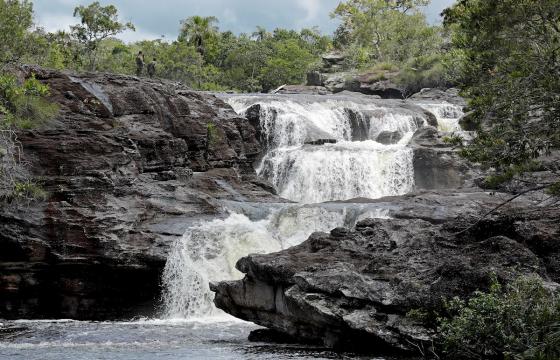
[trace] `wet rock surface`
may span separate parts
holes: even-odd
[[[476,187],[475,183],[481,176],[480,169],[475,165],[460,157],[455,148],[444,140],[444,135],[432,126],[420,128],[414,135],[410,144],[414,152],[413,166],[414,166],[415,185],[417,189],[454,189]]]
[[[466,298],[477,290],[486,290],[494,273],[500,281],[508,282],[520,275],[537,274],[550,281],[559,281],[558,262],[559,249],[556,245],[560,232],[556,219],[560,214],[557,210],[535,214],[532,200],[523,200],[497,214],[477,223],[482,210],[494,208],[503,198],[476,191],[459,193],[432,192],[377,200],[394,205],[391,219],[369,219],[359,222],[354,229],[337,228],[328,233],[315,233],[301,245],[271,255],[251,255],[238,261],[237,268],[245,274],[244,280],[210,284],[216,294],[215,305],[233,315],[305,341],[320,341],[326,346],[350,351],[414,353],[418,346],[429,346],[434,338],[431,328],[409,314],[412,310],[435,311],[442,309],[442,300],[455,296]],[[469,224],[477,224],[466,231]]]
[[[254,127],[222,101],[211,95],[194,92],[176,83],[105,74],[76,75],[28,67],[19,74],[21,78],[32,73],[51,88],[51,100],[60,106],[60,114],[44,126],[17,134],[23,150],[23,160],[48,195],[45,201],[4,204],[0,212],[0,318],[48,318],[111,319],[154,314],[160,291],[160,278],[169,247],[196,219],[207,216],[218,217],[224,212],[220,200],[271,201],[271,185],[256,177],[252,164],[261,151]]]

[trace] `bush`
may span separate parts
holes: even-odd
[[[3,120],[1,124],[4,127],[13,127],[27,129],[37,126],[53,118],[58,112],[58,107],[45,99],[49,94],[49,88],[37,80],[34,75],[30,78],[24,81],[22,85],[18,85],[16,78],[11,75],[0,75],[0,112],[3,116]]]
[[[47,200],[47,194],[43,188],[38,185],[28,181],[29,182],[18,182],[16,183],[12,192],[11,197],[15,199],[38,200]]]
[[[418,57],[408,61],[404,66],[397,78],[397,82],[404,87],[406,94],[413,94],[418,92],[424,88],[444,88],[449,86],[447,71],[443,63],[442,55],[437,54],[419,57]]]
[[[30,180],[30,175],[21,159],[22,149],[17,140],[16,129],[28,129],[39,125],[54,117],[58,111],[58,107],[45,99],[49,94],[49,88],[40,82],[33,76],[19,85],[16,78],[11,75],[0,75],[0,201],[8,201],[43,199],[47,196],[41,188]]]
[[[560,358],[560,297],[551,290],[546,288],[541,279],[536,277],[525,277],[504,288],[495,280],[488,293],[479,292],[467,302],[455,299],[447,304],[448,309],[454,316],[440,320],[440,332],[446,354],[452,359],[501,359],[556,360]]]

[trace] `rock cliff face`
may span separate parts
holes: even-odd
[[[327,346],[355,351],[380,352],[415,352],[421,346],[429,347],[434,335],[429,326],[408,315],[413,310],[431,311],[441,309],[442,299],[454,296],[467,297],[476,290],[487,288],[492,274],[496,274],[501,281],[509,281],[522,274],[537,274],[554,281],[559,281],[558,263],[560,229],[556,220],[560,214],[557,210],[543,216],[527,209],[532,203],[527,201],[479,223],[467,232],[460,233],[470,223],[474,223],[481,208],[493,207],[501,200],[484,193],[429,193],[379,200],[393,204],[392,219],[369,219],[358,223],[355,229],[336,228],[329,233],[315,233],[301,245],[275,254],[247,256],[237,263],[237,268],[247,275],[242,281],[212,283],[211,288],[216,293],[215,304],[236,317],[254,322],[299,340],[322,343]]]
[[[41,128],[18,133],[24,160],[35,179],[48,193],[47,201],[5,204],[0,212],[0,318],[55,318],[102,319],[146,315],[154,312],[159,290],[160,276],[170,244],[183,234],[186,227],[195,219],[205,216],[219,216],[223,211],[220,200],[267,201],[274,198],[270,185],[256,178],[252,164],[261,151],[254,129],[246,120],[237,116],[229,106],[213,96],[191,91],[175,83],[104,74],[75,75],[27,67],[18,74],[22,77],[35,73],[38,79],[50,86],[52,101],[60,105],[60,114]]]

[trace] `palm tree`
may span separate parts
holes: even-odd
[[[198,16],[193,16],[181,21],[181,29],[178,41],[185,41],[191,45],[193,45],[201,55],[204,55],[207,40],[214,36],[218,31],[217,23],[219,22],[217,18],[213,16],[206,17]]]
[[[256,31],[252,33],[252,37],[256,39],[258,41],[262,41],[267,38],[268,38],[270,34],[267,32],[266,28],[265,28],[261,26],[257,26]]]

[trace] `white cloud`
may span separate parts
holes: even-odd
[[[316,20],[319,14],[320,8],[320,0],[297,0],[298,5],[305,11],[306,11],[306,16],[303,20],[302,22],[304,23],[308,23],[313,21]]]
[[[238,19],[236,12],[233,9],[229,8],[225,8],[222,13],[222,15],[220,18],[220,20],[222,20],[226,23],[232,24],[233,23],[237,23]]]
[[[36,25],[39,27],[43,27],[46,31],[53,32],[60,30],[64,30],[69,31],[70,26],[78,23],[77,19],[70,15],[43,13],[45,14],[39,14],[36,18]]]

